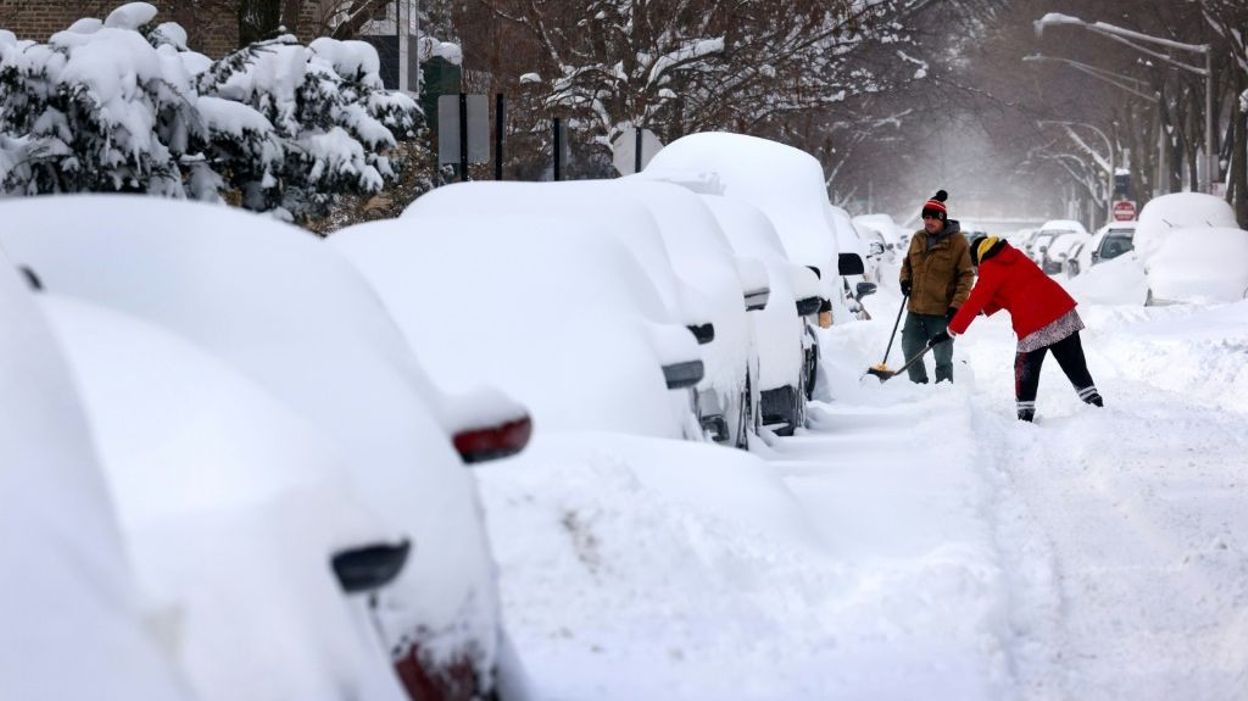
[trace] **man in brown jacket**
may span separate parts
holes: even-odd
[[[924,350],[929,339],[946,329],[949,321],[969,296],[975,277],[967,238],[962,235],[958,221],[948,219],[946,205],[947,193],[942,189],[926,202],[922,210],[924,229],[914,234],[900,272],[900,284],[903,294],[909,296],[908,311],[902,335],[902,347],[907,359]],[[934,347],[936,381],[953,380],[952,341]],[[927,369],[923,363],[915,363],[908,370],[912,383],[928,383]]]

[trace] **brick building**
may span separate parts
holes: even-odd
[[[240,8],[245,4],[239,0],[148,0],[160,10],[157,21],[175,21],[187,30],[190,48],[215,58],[226,54],[240,47]],[[0,27],[14,32],[19,38],[43,41],[56,32],[64,29],[78,19],[85,17],[103,18],[127,0],[0,0]],[[325,32],[329,24],[330,8],[340,4],[330,0],[281,0],[282,23],[305,42]]]

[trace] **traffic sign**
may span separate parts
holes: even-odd
[[[613,163],[620,174],[625,175],[639,172],[664,147],[658,136],[648,129],[639,130],[634,127],[627,127],[612,141],[613,157]]]
[[[1127,200],[1115,202],[1113,208],[1113,217],[1115,221],[1131,221],[1136,219],[1136,206],[1134,202]]]

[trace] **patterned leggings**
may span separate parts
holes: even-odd
[[[1041,369],[1046,353],[1051,350],[1059,365],[1071,382],[1080,398],[1089,404],[1102,405],[1102,400],[1089,373],[1078,331],[1057,343],[1029,352],[1016,353],[1015,365],[1016,399],[1020,416],[1025,412],[1034,413]]]

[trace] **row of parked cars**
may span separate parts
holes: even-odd
[[[801,151],[752,137],[704,133],[672,143],[639,175],[616,180],[566,183],[468,183],[440,188],[414,201],[401,218],[350,227],[323,240],[282,223],[223,207],[123,195],[38,198],[2,202],[0,294],[0,553],[17,582],[0,602],[7,640],[0,661],[0,698],[459,699],[523,697],[526,678],[500,624],[498,593],[471,466],[515,455],[536,430],[598,430],[744,446],[767,430],[784,435],[801,426],[818,381],[820,329],[853,319],[874,285],[864,279],[863,242],[836,224],[849,216],[829,205],[819,162]],[[66,654],[77,660],[74,674],[64,674]]]
[[[1230,205],[1224,199],[1201,193],[1175,193],[1152,199],[1142,208],[1137,221],[1113,221],[1090,235],[1078,221],[1053,220],[1022,238],[1024,251],[1048,274],[1072,277],[1089,274],[1095,266],[1133,252],[1129,264],[1138,266],[1146,281],[1146,304],[1232,302],[1248,297],[1248,232],[1241,228]]]

